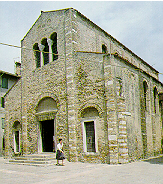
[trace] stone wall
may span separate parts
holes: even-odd
[[[106,45],[108,53],[116,53],[120,55],[122,57],[128,62],[137,67],[145,71],[150,75],[157,79],[158,79],[158,73],[154,68],[150,66],[144,61],[130,50],[121,43],[114,38],[98,26],[92,22],[78,11],[73,10],[73,15],[75,15],[74,21],[75,19],[76,21],[75,28],[76,32],[73,34],[77,36],[77,46],[75,50],[81,51],[96,52],[102,52],[102,44]]]
[[[38,19],[23,39],[21,43],[23,47],[29,49],[22,49],[22,57],[21,70],[22,78],[6,96],[6,134],[6,156],[11,156],[13,153],[13,125],[15,121],[19,121],[21,125],[21,150],[22,154],[30,154],[39,152],[39,121],[54,119],[57,136],[56,139],[62,137],[66,156],[70,161],[76,161],[117,164],[118,163],[126,163],[130,161],[160,153],[161,147],[161,117],[159,109],[158,93],[155,98],[156,113],[154,107],[153,89],[156,87],[158,92],[163,91],[162,84],[157,81],[158,77],[158,73],[151,67],[120,43],[86,18],[74,9],[66,9],[64,10],[46,12],[42,12]],[[38,68],[36,66],[35,57],[32,48],[35,43],[41,43],[42,38],[49,38],[53,32],[57,32],[57,37],[58,59]],[[95,136],[95,152],[86,152],[85,123],[90,121],[94,122]],[[46,97],[55,101],[56,105],[55,112],[38,112],[37,109],[39,102]],[[145,80],[148,85],[148,92],[146,97],[147,105],[147,110],[144,106],[144,94],[143,83]],[[107,47],[107,52],[102,54],[102,43]],[[14,98],[15,94],[19,98]]]
[[[75,53],[75,63],[74,67],[75,81],[74,79],[75,85],[75,89],[76,99],[75,97],[76,104],[74,104],[78,113],[77,116],[76,127],[77,125],[77,134],[78,156],[80,161],[107,163],[108,152],[107,129],[107,124],[105,116],[106,112],[104,94],[104,82],[103,59],[103,54],[86,53],[80,52]],[[97,131],[97,140],[98,148],[95,153],[89,153],[83,152],[84,143],[83,142],[83,134],[82,123],[90,120],[94,120]],[[99,115],[100,116],[96,117],[90,114],[86,117],[81,115],[85,109],[89,109],[90,113],[92,107],[98,110]]]
[[[19,122],[21,123],[22,122],[21,119],[22,118],[21,115],[22,109],[21,102],[22,98],[21,91],[21,78],[17,83],[10,91],[5,97],[5,156],[12,156],[14,150],[13,150],[14,148],[13,143],[14,145],[13,136],[13,128],[14,122],[18,121]],[[22,148],[22,143],[21,146]]]

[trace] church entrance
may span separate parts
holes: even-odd
[[[39,124],[38,129],[38,151],[39,153],[44,152],[55,152],[56,148],[56,122],[55,122],[57,111],[57,104],[55,100],[53,98],[49,97],[44,97],[46,98],[41,99],[38,104],[36,108],[36,114],[37,120]]]
[[[41,132],[42,142],[42,151],[45,152],[53,152],[55,148],[54,141],[54,120],[47,120],[45,121],[41,121],[40,124],[41,131],[40,134]]]

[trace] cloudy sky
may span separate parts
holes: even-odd
[[[41,11],[47,11],[66,8],[73,7],[79,11],[119,41],[152,66],[161,73],[163,73],[163,1],[143,1],[145,2],[137,1],[76,1],[0,1],[0,43],[5,43],[20,46],[20,41],[25,35],[39,16]],[[6,46],[0,44],[0,69],[14,74],[14,61],[20,61],[20,49]],[[160,80],[163,83],[163,74],[159,74]]]

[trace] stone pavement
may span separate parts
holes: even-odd
[[[0,157],[0,183],[3,184],[52,184],[58,183],[65,184],[102,184],[100,183],[107,184],[163,184],[163,155],[160,157],[143,161],[139,161],[127,164],[119,165],[96,164],[84,163],[77,162],[75,163],[66,161],[64,166],[55,166],[57,165],[49,166],[41,166],[43,167],[12,164],[6,164],[7,160]]]

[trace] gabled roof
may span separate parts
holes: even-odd
[[[55,10],[47,11],[41,11],[41,14],[29,30],[22,40],[25,38],[32,28],[36,23],[41,16],[43,12],[44,13],[54,12],[61,11],[65,11],[70,9],[76,11],[78,14],[79,15],[90,23],[94,26],[101,31],[112,40],[116,42],[122,47],[129,52],[134,56],[140,60],[146,65],[158,74],[159,72],[154,68],[150,65],[137,55],[133,52],[120,42],[104,30],[89,19],[77,10],[73,8],[66,8],[64,9]]]
[[[49,11],[42,11],[41,9],[41,14],[40,15],[36,20],[32,26],[28,31],[21,41],[25,40],[24,39],[28,34],[34,26],[39,19],[41,17],[42,13],[55,12],[59,11],[63,11],[71,9],[74,9],[72,8],[65,8],[67,9],[62,9]]]

